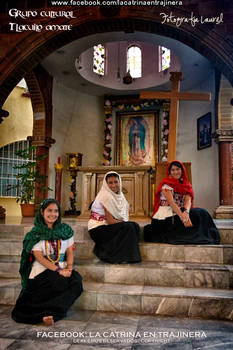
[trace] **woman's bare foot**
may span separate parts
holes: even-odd
[[[46,326],[50,326],[54,324],[53,316],[45,316],[47,317],[43,317],[43,322]]]

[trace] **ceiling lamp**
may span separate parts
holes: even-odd
[[[132,84],[133,80],[132,76],[131,75],[129,70],[123,78],[123,83],[127,85]]]

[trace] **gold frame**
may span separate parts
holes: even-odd
[[[154,167],[157,162],[158,162],[159,156],[158,132],[159,114],[155,112],[139,112],[135,113],[117,113],[117,131],[116,136],[117,138],[116,143],[117,147],[116,154],[117,165],[126,166],[140,166],[149,165],[153,167]],[[130,118],[139,118],[137,117],[141,117],[146,121],[150,121],[149,125],[152,121],[148,118],[152,118],[153,130],[152,140],[152,144],[151,148],[153,149],[153,158],[150,162],[149,160],[142,164],[125,164],[123,157],[123,153],[122,148],[123,146],[122,135],[124,131],[123,128],[123,119],[125,118],[129,119]]]
[[[66,153],[67,159],[67,170],[72,171],[77,171],[79,166],[83,165],[82,164],[82,158],[83,154],[81,153]]]

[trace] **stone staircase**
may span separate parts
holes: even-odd
[[[143,262],[139,264],[127,264],[113,265],[100,262],[93,254],[93,243],[89,237],[87,229],[87,223],[72,219],[63,220],[74,228],[76,245],[75,256],[75,268],[83,276],[85,292],[72,307],[76,310],[97,310],[183,317],[195,317],[211,319],[233,319],[233,220],[218,220],[217,224],[220,230],[222,244],[218,246],[208,245],[175,245],[148,243],[141,241],[140,246]],[[21,289],[18,271],[23,237],[32,227],[30,223],[16,225],[10,224],[0,224],[0,303],[13,305]],[[147,222],[139,222],[141,228]]]

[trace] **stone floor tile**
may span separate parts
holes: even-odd
[[[126,325],[130,324],[131,325],[135,325],[137,326],[141,316],[139,315],[128,313],[120,313],[110,312],[96,311],[90,319],[90,323],[91,322],[99,323],[97,322],[104,323],[122,324]]]
[[[155,315],[158,307],[162,300],[162,298],[160,297],[142,296],[141,306],[142,308],[142,313],[150,315]]]
[[[171,296],[180,297],[192,297],[194,296],[202,298],[208,297],[206,298],[214,299],[223,298],[227,300],[231,300],[233,295],[233,294],[232,290],[211,289],[203,288],[183,288],[163,287],[145,286],[143,291],[143,295],[159,296],[160,295],[163,297],[173,297]]]
[[[223,263],[223,247],[221,246],[192,246],[191,248],[188,246],[184,246],[185,261],[187,262],[200,263],[221,264]]]
[[[190,298],[182,298],[182,303],[180,302],[180,298],[163,298],[156,311],[156,314],[163,315],[167,315],[181,317],[187,317],[189,311],[191,300]]]
[[[141,295],[144,287],[143,286],[135,285],[125,285],[115,284],[106,284],[101,288],[101,292],[104,293],[122,294],[133,295]]]
[[[7,286],[16,286],[20,284],[20,281],[16,279],[0,279],[0,287]]]
[[[8,350],[45,350],[45,346],[44,342],[33,341],[29,340],[22,340],[20,339],[11,344],[7,349]],[[60,344],[53,342],[47,342],[46,345],[46,350],[67,350],[70,348],[70,344]]]
[[[232,319],[233,311],[233,300],[225,300],[203,299],[199,299],[195,298],[192,303],[189,312],[189,316],[194,317],[198,317],[210,319]]]
[[[149,244],[143,243],[143,246],[141,243],[143,261],[144,260],[148,261],[152,261],[175,262],[173,261],[180,262],[184,262],[184,246],[174,246],[166,244]]]
[[[121,311],[122,299],[122,295],[118,294],[106,294],[102,293],[97,295],[97,310],[106,311],[110,311],[119,312]]]
[[[127,265],[117,266],[107,266],[105,269],[105,282],[110,283],[127,283],[127,285],[134,284],[143,285],[144,283],[144,268],[132,266],[128,264]]]
[[[72,309],[77,310],[77,309],[84,310],[96,310],[97,308],[97,295],[95,291],[89,291],[91,292],[84,293],[76,300],[72,308]]]
[[[107,350],[114,350],[117,348],[111,347],[106,347],[106,345],[101,346],[99,345],[93,345],[95,346],[89,345],[84,345],[83,343],[81,344],[75,344],[70,347],[69,350],[101,350],[99,349],[104,350],[102,349]],[[120,349],[123,350],[129,350],[125,348],[122,348],[124,349]],[[130,350],[130,347],[129,349]]]
[[[69,309],[71,310],[68,310],[66,318],[63,320],[76,321],[80,321],[85,322],[89,321],[96,312],[96,311],[85,310],[81,310],[77,311],[78,310]]]
[[[86,282],[85,282],[83,283],[84,285],[84,289],[89,292],[93,292],[91,291],[95,292],[101,290],[102,290],[102,289],[104,285],[103,283]]]
[[[49,327],[47,327],[43,325],[27,325],[27,327],[25,327],[24,332],[22,336],[20,336],[20,339],[37,342],[40,343],[46,343],[46,347],[47,347],[47,343],[51,343],[49,342],[60,344],[71,344],[72,342],[72,338],[68,337],[56,336],[61,330],[54,325]],[[63,327],[62,331],[66,333],[67,329]]]
[[[151,268],[147,268],[149,269],[145,269],[145,285],[149,285],[151,286],[155,285],[160,286],[172,286],[177,287],[184,286],[184,270],[182,269],[171,269]]]
[[[122,350],[122,348],[129,347],[133,344],[134,336],[137,330],[137,325],[132,325],[128,324],[127,327],[123,324],[100,323],[90,322],[85,329],[85,338],[82,340],[85,345],[85,341],[91,345],[97,344],[106,346],[110,345],[115,348],[119,348]]]
[[[142,311],[141,307],[141,303],[142,297],[139,295],[122,295],[122,299],[121,312],[128,312],[141,313]]]
[[[223,263],[226,264],[233,264],[233,249],[232,245],[230,246],[225,246],[223,249]]]
[[[7,318],[0,319],[0,338],[8,338],[12,339],[13,338],[18,339],[16,338],[21,338],[25,331],[25,326],[26,325],[17,323],[9,317],[5,317]]]
[[[5,287],[0,289],[0,299],[2,304],[14,304],[15,298],[15,293],[14,288],[9,287]]]
[[[132,350],[170,350],[168,349],[177,350],[193,350],[193,347],[191,343],[189,344],[176,344],[172,343],[174,344],[151,344],[147,345],[143,344],[139,345],[133,345],[131,349]]]
[[[128,314],[110,312],[80,312],[76,321],[68,316],[51,327],[46,327],[42,325],[34,326],[19,324],[10,319],[10,308],[0,306],[0,316],[4,317],[0,321],[0,336],[3,340],[0,344],[8,346],[7,350],[38,350],[43,349],[50,350],[74,350],[79,349],[84,350],[111,349],[124,350],[142,349],[147,350],[152,349],[167,350],[171,349],[182,350],[186,349],[203,350],[210,348],[212,350],[230,350],[233,346],[233,323],[229,321],[220,321],[169,317]],[[147,336],[143,337],[143,331],[148,332],[174,332],[183,331],[198,332],[202,331],[206,333],[206,338],[171,339],[168,343],[164,344],[160,342],[155,343],[153,338]],[[142,333],[141,342],[139,337],[133,339],[132,343],[128,344],[125,342],[125,338],[115,339],[109,335],[109,339],[112,343],[104,342],[102,338],[97,336],[93,338],[101,340],[94,343],[93,339],[90,335],[90,331],[103,332],[122,332],[130,331]],[[86,332],[84,342],[78,342],[81,338],[73,337],[62,338],[42,339],[37,337],[37,331],[68,332],[76,332],[81,331]]]
[[[13,307],[9,305],[0,305],[0,314],[4,314],[9,316],[11,313]]]
[[[217,336],[212,335],[208,340],[208,338],[205,340],[194,340],[192,341],[193,349],[198,350],[223,350],[228,350],[233,349],[233,340],[232,335],[227,337],[225,336],[223,337],[219,335]]]
[[[185,278],[185,282],[182,286],[193,288],[197,287],[198,288],[215,288],[228,289],[230,284],[229,281],[229,272],[227,271],[216,271],[212,270],[212,271],[201,270],[197,271],[191,270],[187,270],[184,272]]]
[[[81,265],[76,267],[76,271],[78,271],[81,275],[82,276],[84,281],[90,281],[103,283],[104,281],[104,268],[98,267],[100,266],[90,265],[91,266],[85,265]]]
[[[0,338],[0,350],[4,350],[7,349],[8,346],[14,342],[15,342],[15,339],[8,339]]]

